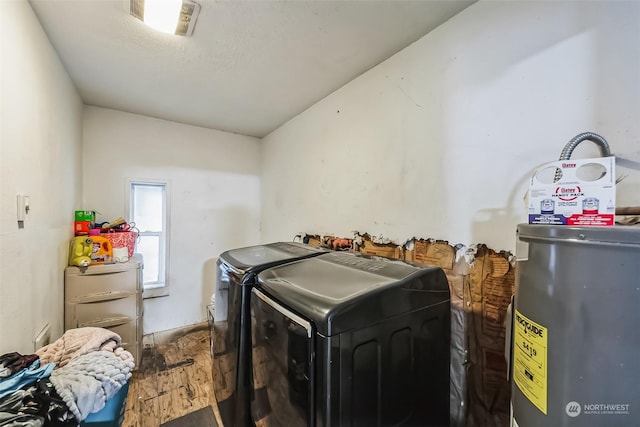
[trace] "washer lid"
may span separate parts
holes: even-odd
[[[296,242],[277,242],[268,244],[247,247],[230,250],[225,252],[220,255],[220,260],[230,266],[241,274],[245,274],[252,271],[261,270],[276,265],[308,257],[319,255],[328,252],[324,249]]]
[[[525,241],[538,241],[561,242],[584,244],[602,244],[631,245],[640,247],[640,226],[628,226],[592,227],[561,226],[555,225],[523,224],[519,224],[517,229],[518,233],[518,239]]]
[[[417,265],[389,259],[347,252],[330,252],[319,256],[267,269],[259,274],[258,283],[264,293],[283,304],[287,308],[314,322],[319,333],[328,336],[381,321],[386,318],[409,312],[414,310],[449,301],[449,286],[443,271],[439,267]]]

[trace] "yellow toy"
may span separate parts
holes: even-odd
[[[91,256],[93,248],[93,240],[85,236],[76,236],[71,240],[69,258],[69,265],[83,267],[87,267],[91,262]]]

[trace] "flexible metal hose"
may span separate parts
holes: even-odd
[[[610,147],[604,137],[592,132],[583,132],[572,138],[564,147],[558,160],[569,160],[575,148],[582,142],[586,140],[592,141],[598,145],[602,157],[607,157],[611,156]],[[560,169],[557,169],[554,178],[554,182],[560,181],[561,176]]]
[[[605,139],[601,136],[597,134],[590,132],[585,132],[579,134],[574,137],[565,145],[559,158],[559,160],[566,160],[570,159],[573,151],[581,142],[585,140],[589,140],[597,144],[600,150],[602,157],[609,157],[611,154],[609,145]]]

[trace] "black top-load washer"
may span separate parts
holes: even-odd
[[[251,361],[249,307],[250,290],[255,286],[257,274],[264,269],[288,262],[316,256],[328,251],[300,243],[288,242],[279,242],[230,250],[221,254],[217,262],[217,281],[215,293],[215,306],[212,333],[212,349],[214,391],[223,423],[228,427],[253,425],[250,415],[250,367]]]
[[[343,252],[330,252],[320,256],[267,269],[258,275],[258,286],[252,290],[251,305],[253,392],[251,406],[253,421],[262,426],[277,427],[312,426],[405,426],[437,427],[449,425],[450,291],[444,272],[440,268],[415,265],[393,260]]]

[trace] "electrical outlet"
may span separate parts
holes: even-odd
[[[51,331],[51,327],[50,323],[47,323],[33,340],[34,346],[34,352],[41,348],[50,343]]]

